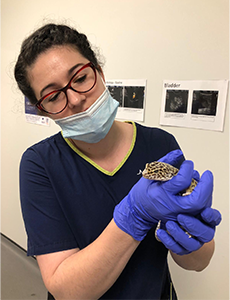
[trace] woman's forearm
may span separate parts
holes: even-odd
[[[49,291],[54,295],[55,299],[97,299],[107,291],[112,286],[123,270],[135,250],[139,244],[139,242],[135,240],[131,236],[120,230],[112,220],[105,230],[103,232],[92,244],[68,257],[59,264],[52,276],[46,280],[46,284]]]
[[[207,267],[213,255],[215,246],[214,240],[213,240],[208,243],[206,243],[198,250],[186,255],[178,255],[170,251],[172,257],[175,262],[181,267],[187,270],[190,270],[201,271]]]

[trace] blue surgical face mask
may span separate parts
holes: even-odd
[[[102,94],[86,111],[69,116],[68,117],[54,120],[56,124],[57,124],[62,128],[62,132],[64,137],[78,140],[83,141],[89,143],[96,143],[103,139],[109,131],[114,121],[119,103],[119,102],[112,98],[108,89],[106,88]]]

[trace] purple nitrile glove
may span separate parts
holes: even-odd
[[[114,214],[114,220],[118,227],[139,241],[143,239],[151,227],[153,227],[160,219],[164,224],[169,220],[177,221],[177,214],[188,213],[192,215],[196,215],[202,211],[205,207],[211,206],[212,198],[213,180],[212,173],[207,171],[203,174],[198,184],[191,195],[183,196],[178,195],[179,192],[187,188],[190,184],[194,173],[192,161],[184,161],[177,175],[167,182],[156,182],[142,177],[133,187],[127,196],[115,207]],[[182,153],[179,149],[171,152],[160,160],[170,164],[174,164],[182,158]]]
[[[166,247],[173,252],[179,255],[183,255],[188,254],[199,249],[203,244],[211,241],[215,235],[215,231],[216,227],[220,224],[221,220],[221,215],[219,211],[208,207],[203,210],[198,218],[193,216],[180,214],[177,218],[178,223],[173,221],[168,221],[166,224],[166,230],[158,229],[157,236]],[[179,223],[187,232],[184,231],[178,224]]]

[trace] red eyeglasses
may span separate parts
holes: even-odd
[[[67,90],[71,89],[76,92],[81,93],[85,93],[90,91],[95,85],[97,80],[96,69],[94,65],[90,62],[80,68],[72,77],[68,84],[64,88],[57,90],[51,92],[44,96],[36,103],[36,107],[40,110],[45,112],[49,114],[57,114],[62,112],[66,108],[68,103]]]

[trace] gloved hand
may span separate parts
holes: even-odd
[[[168,153],[157,161],[162,162],[170,164],[174,166],[178,164],[183,158],[183,154],[181,150],[180,149],[174,150]]]
[[[177,218],[178,223],[170,220],[166,224],[166,230],[160,229],[157,230],[157,236],[166,247],[173,252],[179,255],[183,255],[188,254],[199,249],[203,244],[208,242],[212,240],[214,236],[215,232],[216,226],[220,224],[221,220],[221,215],[219,211],[211,208],[206,208],[200,214],[199,218],[187,215],[179,214]],[[179,223],[187,232],[193,236],[191,237],[177,224]]]
[[[177,214],[184,214],[196,215],[201,212],[204,208],[211,206],[212,201],[213,179],[212,173],[207,171],[203,174],[198,184],[192,193],[187,196],[179,196],[178,193],[186,188],[190,185],[193,174],[193,163],[190,161],[184,161],[177,175],[167,182],[156,182],[142,177],[133,187],[127,196],[115,207],[114,214],[114,220],[118,227],[139,241],[143,239],[151,227],[161,219],[164,224],[169,220],[177,221]],[[174,164],[180,160],[182,156],[182,152],[179,150],[175,150],[166,155],[161,161]]]
[[[175,150],[168,153],[168,154],[158,160],[160,162],[162,162],[170,164],[174,166],[175,165],[182,159],[183,155],[182,151],[180,150]],[[197,170],[193,170],[193,173],[192,178],[199,182],[200,178],[200,175],[198,171]]]

